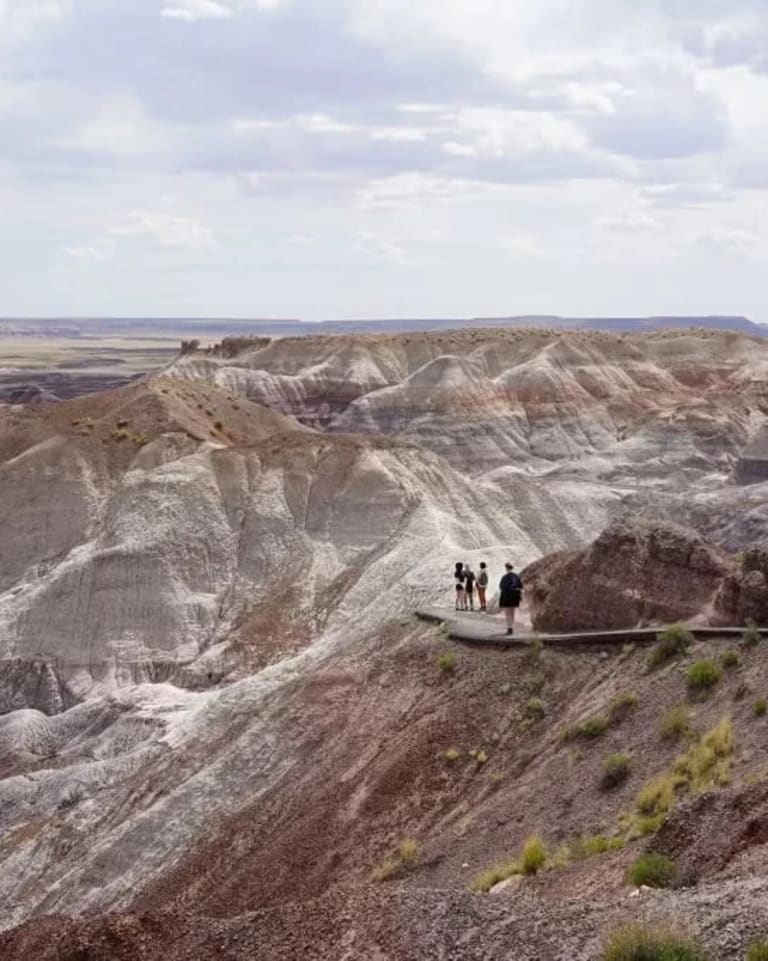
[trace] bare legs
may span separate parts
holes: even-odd
[[[514,629],[516,611],[516,607],[505,607],[504,612],[507,628],[507,633],[512,634]]]
[[[456,590],[456,604],[455,608],[458,612],[458,610],[467,610],[467,594],[465,590],[461,589],[462,590]]]
[[[479,608],[481,612],[486,612],[486,588],[478,585],[477,589]]]

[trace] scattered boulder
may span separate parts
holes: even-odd
[[[695,532],[673,524],[624,519],[613,523],[586,549],[550,555],[529,566],[523,574],[534,630],[555,632],[600,629],[623,629],[656,622],[684,621],[706,612],[725,579],[736,573],[733,558],[707,543]],[[747,591],[760,592],[755,579],[740,587],[739,598]],[[766,574],[759,568],[762,577],[768,575],[768,552],[766,548]]]

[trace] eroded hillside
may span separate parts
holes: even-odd
[[[691,732],[675,743],[658,732],[665,708],[688,700],[683,668],[694,659],[724,653],[721,641],[652,672],[645,651],[450,651],[435,629],[413,626],[415,607],[451,602],[452,562],[486,560],[496,576],[510,556],[522,567],[556,551],[580,552],[614,519],[633,513],[688,523],[706,537],[726,568],[732,552],[764,537],[768,491],[729,483],[740,454],[765,421],[762,382],[768,361],[766,342],[736,334],[570,335],[538,330],[262,340],[184,356],[164,373],[121,390],[58,404],[0,408],[0,895],[3,927],[33,919],[23,932],[6,936],[4,958],[63,958],[80,937],[86,957],[194,957],[210,949],[232,958],[305,956],[421,958],[461,949],[468,960],[502,949],[554,960],[559,942],[572,944],[574,957],[592,958],[604,924],[627,913],[626,867],[653,835],[638,838],[637,792],[725,717],[733,724],[733,745],[725,765],[735,803],[762,805],[762,725],[753,707],[768,687],[759,647],[744,649],[706,700],[692,702]],[[759,834],[733,842],[730,855],[689,866],[700,887],[644,899],[641,911],[680,913],[735,959],[743,933],[728,940],[709,925],[696,898],[734,871],[737,894],[758,901],[763,843]],[[474,876],[514,855],[527,835],[539,832],[562,863],[524,888],[519,927],[505,924],[510,905],[467,890]],[[169,913],[140,921],[133,916],[78,927],[37,917],[131,910]],[[631,777],[614,791],[600,790],[601,765],[616,752],[631,755]],[[622,848],[585,861],[573,855],[579,836],[619,838]],[[685,813],[701,784],[674,788],[680,838],[692,829]],[[594,739],[562,734],[597,716],[610,722]],[[397,867],[399,843],[418,841],[414,864]],[[372,869],[395,858],[394,880],[372,883]],[[589,598],[599,613],[600,589],[590,585]],[[295,911],[307,920],[297,942]],[[413,932],[424,904],[423,933]]]

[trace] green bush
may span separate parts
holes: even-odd
[[[668,708],[662,718],[660,725],[660,731],[663,737],[670,740],[677,739],[687,734],[690,729],[690,711],[687,706],[682,704]]]
[[[461,757],[461,753],[458,749],[454,748],[449,748],[443,753],[443,757],[446,762],[452,763],[456,761]]]
[[[761,634],[756,623],[752,619],[747,619],[745,629],[742,635],[742,644],[746,647],[752,647],[757,645],[761,639]]]
[[[673,624],[657,636],[657,643],[651,653],[649,660],[649,666],[653,668],[658,667],[685,654],[693,641],[693,634],[683,624]]]
[[[722,676],[722,670],[713,660],[704,658],[697,661],[690,665],[686,673],[688,688],[693,691],[709,691],[719,682]]]
[[[664,888],[673,886],[680,874],[674,861],[666,855],[655,852],[649,852],[638,857],[631,866],[627,876],[629,881],[636,887],[645,886],[656,888]]]
[[[631,756],[626,754],[619,753],[610,756],[604,761],[600,783],[601,788],[605,790],[609,790],[618,786],[626,781],[629,776],[631,767]]]
[[[526,840],[523,847],[520,859],[520,864],[521,872],[526,875],[534,875],[543,867],[546,862],[546,849],[543,841],[541,837],[537,835],[533,835]]]
[[[601,961],[710,961],[710,956],[697,942],[683,937],[672,931],[663,930],[656,925],[652,927],[633,925],[618,930],[608,938],[601,955]]]
[[[755,701],[753,705],[753,711],[756,717],[760,717],[764,716],[768,710],[768,703],[765,698],[760,698]]]
[[[764,939],[758,939],[751,942],[748,947],[746,952],[745,961],[768,961],[768,940]]]
[[[595,716],[575,725],[569,727],[562,731],[561,735],[561,739],[566,741],[578,738],[590,739],[594,739],[601,736],[608,730],[609,722],[607,718],[599,716]]]
[[[455,654],[451,652],[446,652],[437,657],[437,665],[439,670],[444,673],[449,674],[454,672],[457,666],[458,660]]]
[[[609,837],[602,835],[595,835],[593,836],[584,836],[579,838],[571,844],[571,851],[574,857],[580,860],[586,859],[613,851],[620,850],[624,847],[625,842],[622,837]]]
[[[740,662],[740,655],[735,649],[728,649],[721,655],[721,663],[724,668],[729,669],[738,666]]]

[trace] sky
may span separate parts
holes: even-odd
[[[170,316],[324,318],[505,316],[531,313],[568,315],[743,314],[768,322],[768,0],[0,0],[0,316]]]

